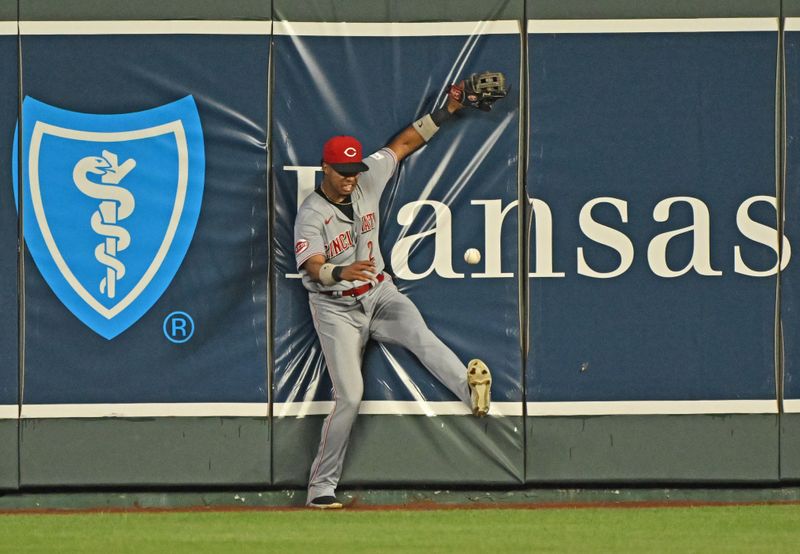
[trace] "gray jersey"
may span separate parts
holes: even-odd
[[[471,402],[465,365],[427,326],[414,303],[398,290],[390,277],[357,295],[344,297],[312,293],[323,291],[348,290],[363,283],[343,281],[329,287],[313,281],[301,267],[311,256],[322,255],[329,262],[338,265],[347,265],[359,260],[373,259],[377,273],[384,270],[384,262],[379,246],[379,201],[387,182],[395,172],[398,161],[390,149],[383,149],[364,159],[370,170],[363,173],[352,193],[353,219],[349,219],[320,194],[312,193],[301,203],[295,223],[295,250],[297,267],[301,270],[304,286],[310,291],[309,302],[312,318],[333,385],[334,406],[323,424],[320,446],[310,471],[307,503],[317,498],[333,495],[340,478],[349,437],[363,394],[362,359],[365,347],[370,337],[385,343],[402,345],[411,351],[434,376],[468,406]]]
[[[342,280],[331,287],[312,281],[302,266],[311,256],[323,255],[327,262],[339,265],[348,265],[359,260],[373,260],[377,274],[384,270],[385,265],[379,245],[379,202],[386,185],[396,169],[397,161],[394,153],[386,147],[363,160],[370,170],[362,174],[351,195],[353,210],[353,220],[348,219],[342,212],[318,194],[312,193],[301,204],[296,218],[294,230],[296,265],[300,271],[305,288],[312,292],[346,290],[364,283]]]

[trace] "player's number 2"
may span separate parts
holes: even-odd
[[[372,262],[376,261],[373,255],[373,241],[369,240],[371,241],[366,242],[369,250],[369,260]]]

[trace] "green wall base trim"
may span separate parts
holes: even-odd
[[[19,485],[18,479],[19,475],[18,466],[18,420],[0,420],[0,490],[17,489]]]
[[[772,488],[576,488],[524,488],[516,490],[346,490],[337,495],[342,502],[354,506],[388,506],[431,507],[453,505],[470,505],[486,507],[507,507],[522,506],[526,507],[595,506],[623,506],[627,504],[665,504],[688,505],[721,504],[800,503],[800,487],[776,487]]]
[[[139,0],[132,2],[128,0],[70,0],[66,2],[56,2],[52,0],[20,0],[20,19],[25,20],[89,21],[118,20],[173,20],[192,19],[203,20],[270,19],[271,11],[271,0],[227,0],[223,2],[216,0]]]
[[[225,510],[256,508],[284,508],[294,506],[303,506],[305,501],[305,491],[295,490],[263,490],[237,489],[222,491],[205,490],[189,491],[154,491],[138,490],[122,492],[117,491],[19,492],[0,494],[0,514],[18,511],[127,511],[194,510],[198,509]]]
[[[779,17],[781,8],[781,0],[528,0],[528,17],[539,19],[633,19],[666,18],[715,18],[738,17]]]
[[[800,16],[800,0],[782,0],[782,15],[785,17],[796,17]]]
[[[344,2],[333,2],[329,0],[273,0],[276,20],[302,21],[361,22],[409,22],[442,21],[507,20],[514,20],[523,18],[523,0],[486,0],[482,1],[448,0],[382,0],[348,0]]]
[[[521,417],[491,417],[479,419],[468,416],[419,416],[359,415],[347,450],[341,487],[372,485],[383,486],[389,484],[401,486],[430,485],[494,486],[519,484],[523,482],[523,430]],[[282,418],[273,420],[273,484],[281,486],[306,486],[310,468],[319,443],[323,416],[301,418]]]
[[[686,488],[582,489],[543,488],[497,491],[429,489],[387,490],[342,490],[337,497],[350,507],[398,506],[412,509],[446,507],[451,506],[502,507],[511,508],[587,506],[607,507],[633,505],[687,505],[732,504],[800,503],[800,487],[783,487],[779,488],[742,488],[736,489]],[[13,493],[0,495],[0,513],[21,512],[86,511],[236,510],[301,508],[305,500],[305,490],[292,489],[288,490],[255,490],[176,492],[103,492]]]
[[[779,480],[779,438],[778,415],[750,414],[746,415],[671,415],[572,417],[530,417],[527,421],[527,482],[587,483],[706,482],[732,483],[739,482],[773,482]]]
[[[265,418],[180,418],[117,419],[40,419],[22,420],[21,457],[21,486],[84,486],[269,485],[270,476],[269,421]]]
[[[428,0],[349,0],[342,2],[327,0],[274,0],[277,18],[298,21],[442,21],[489,19],[520,19],[523,13],[523,0],[495,0],[491,1],[439,0],[432,2]],[[138,20],[201,19],[216,20],[245,19],[269,19],[272,11],[270,0],[169,0],[138,0],[134,2],[123,0],[71,0],[67,2],[56,2],[52,0],[19,0],[22,20]],[[782,0],[528,0],[528,17],[547,19],[748,17],[779,16]],[[0,0],[0,14],[4,20],[16,19],[16,0]],[[800,0],[783,0],[784,16],[797,16],[800,12]]]
[[[0,0],[0,21],[15,21],[17,18],[17,0]]]
[[[780,456],[780,478],[786,480],[800,480],[800,413],[781,414]]]

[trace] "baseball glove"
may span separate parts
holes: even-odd
[[[449,93],[450,97],[464,105],[484,111],[491,111],[493,103],[506,96],[508,92],[505,75],[501,72],[491,72],[487,71],[479,74],[473,74],[465,80],[451,86]]]

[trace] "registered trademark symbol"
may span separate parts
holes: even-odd
[[[166,338],[170,341],[177,344],[184,343],[191,339],[194,333],[195,327],[193,319],[186,312],[180,311],[175,311],[166,316],[163,325],[163,332]]]

